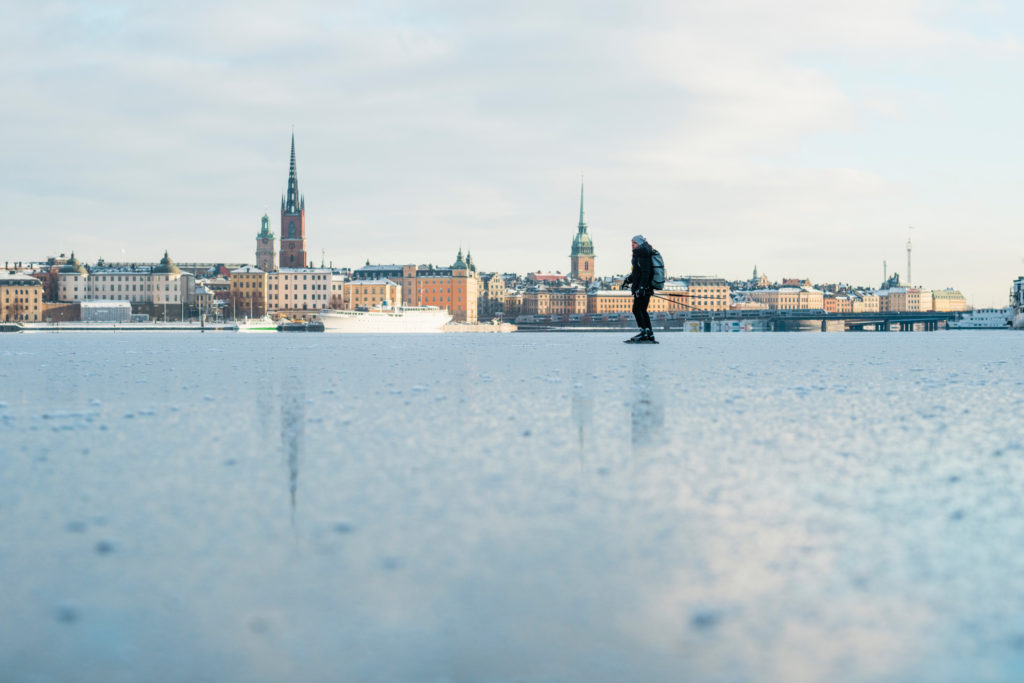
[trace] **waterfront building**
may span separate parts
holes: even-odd
[[[503,317],[507,319],[514,318],[522,313],[523,305],[524,292],[520,290],[507,290],[503,302]]]
[[[213,292],[205,284],[197,282],[194,288],[194,299],[195,305],[201,315],[212,310],[214,299]]]
[[[332,270],[328,268],[294,268],[282,267],[268,274],[268,311],[274,311],[285,317],[293,319],[314,320],[318,311],[329,307],[332,282]]]
[[[568,284],[570,277],[559,272],[551,273],[546,273],[539,271],[527,273],[525,280],[531,284],[540,284],[555,285]]]
[[[841,313],[850,313],[853,309],[853,297],[847,293],[823,292],[823,310],[828,313],[840,314]]]
[[[382,306],[389,308],[397,307],[402,305],[402,289],[400,285],[388,279],[376,279],[372,280],[355,280],[344,282],[342,286],[342,297],[340,305],[331,307],[345,310],[352,310]]]
[[[497,273],[484,273],[479,276],[481,281],[480,294],[478,301],[478,319],[488,319],[494,316],[505,312],[506,283],[504,277]]]
[[[269,282],[269,274],[258,267],[246,266],[231,271],[229,282],[229,313],[234,317],[241,315],[252,317],[259,317],[268,312]]]
[[[270,219],[268,215],[264,214],[261,220],[261,229],[256,238],[257,243],[256,252],[256,267],[265,273],[272,271],[277,267],[276,260],[275,235],[270,229]]]
[[[584,219],[584,189],[581,181],[580,211],[577,232],[572,241],[570,259],[570,278],[575,281],[590,282],[594,280],[595,255],[591,237],[587,233],[587,225]]]
[[[132,314],[132,303],[122,300],[96,300],[94,301],[84,301],[79,304],[79,317],[82,322],[98,322],[125,323],[130,322]]]
[[[0,277],[0,321],[9,322],[38,322],[42,320],[44,286],[40,280],[30,275],[13,271],[5,271]]]
[[[569,315],[576,314],[581,315],[587,313],[588,302],[587,292],[583,287],[577,286],[550,289],[539,285],[528,288],[523,294],[522,305],[522,314],[533,315]]]
[[[280,268],[303,268],[307,266],[307,258],[305,212],[304,196],[300,194],[298,186],[294,136],[293,132],[291,140],[291,148],[289,172],[286,194],[282,196],[281,205],[281,240],[279,264]]]
[[[727,281],[719,277],[691,276],[685,279],[688,296],[687,303],[692,310],[709,311],[722,311],[729,310],[731,305],[730,292],[730,287]]]
[[[748,294],[751,300],[764,304],[771,310],[824,310],[824,295],[821,291],[809,286],[785,286],[776,288],[752,290]]]
[[[455,264],[449,267],[429,265],[373,265],[368,263],[352,272],[352,280],[367,280],[388,279],[400,286],[403,306],[435,306],[449,310],[455,322],[476,322],[478,318],[478,304],[480,280],[466,263],[460,247]]]
[[[851,313],[875,313],[880,312],[880,297],[873,293],[865,291],[859,291],[851,294]]]
[[[966,298],[962,293],[951,288],[932,291],[932,310],[938,312],[960,312],[970,310]]]
[[[609,289],[593,289],[587,293],[587,313],[591,315],[597,315],[613,313],[631,313],[634,299],[632,294],[629,290]],[[648,313],[675,312],[691,310],[686,305],[688,297],[674,297],[670,300],[658,297],[652,297],[648,309]]]
[[[58,275],[58,299],[63,302],[76,302],[102,300],[121,300],[130,302],[135,312],[156,314],[158,306],[165,318],[169,316],[183,317],[194,302],[195,277],[190,273],[182,273],[166,252],[158,265],[107,265],[101,261],[90,269],[80,264],[73,254],[66,264],[60,268]]]
[[[914,287],[894,287],[886,290],[882,290],[877,293],[880,298],[880,310],[884,312],[923,312],[932,310],[932,294],[930,290],[924,290]]]

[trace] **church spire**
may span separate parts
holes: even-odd
[[[582,176],[581,177],[581,187],[580,208],[579,223],[578,228],[579,232],[584,233],[586,232],[587,226],[584,217],[584,186]]]
[[[283,212],[289,214],[297,214],[304,209],[304,199],[299,193],[298,189],[294,133],[293,131],[291,139],[291,148],[289,174],[286,197],[283,202]]]

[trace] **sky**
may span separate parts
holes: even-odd
[[[372,263],[451,263],[462,246],[482,271],[565,271],[578,217],[581,173],[586,186],[586,216],[601,276],[628,271],[630,238],[640,232],[664,255],[669,274],[748,278],[754,267],[774,280],[791,277],[879,286],[884,270],[905,274],[907,237],[913,239],[913,285],[960,289],[975,306],[1005,305],[1012,280],[1024,273],[1022,178],[1024,102],[1024,8],[1012,2],[756,0],[400,2],[49,2],[6,0],[0,7],[0,202],[0,260],[35,260],[72,251],[83,261],[154,262],[167,250],[176,261],[252,263],[263,212],[279,233],[280,198],[286,187],[290,138],[294,128],[300,190],[306,197],[309,256],[344,267]]]

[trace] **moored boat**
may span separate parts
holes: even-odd
[[[982,308],[964,312],[959,319],[947,323],[947,329],[1006,329],[1011,323],[1014,316],[1013,308],[1009,306],[1003,308]]]
[[[253,333],[278,332],[278,322],[266,315],[259,318],[249,318],[238,323],[238,332]]]
[[[326,309],[318,312],[326,332],[357,333],[441,333],[446,324],[452,320],[451,314],[446,310],[431,306],[386,308],[380,307],[364,310],[340,310]]]

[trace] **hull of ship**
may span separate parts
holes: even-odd
[[[245,333],[260,333],[277,332],[278,323],[268,316],[265,316],[260,318],[248,319],[238,323],[238,332]]]
[[[1024,312],[1020,312],[1015,314],[1012,322],[1012,328],[1015,330],[1024,330]]]
[[[320,313],[320,319],[324,325],[324,331],[330,333],[441,333],[445,324],[451,321],[452,317],[446,310],[434,309],[403,310],[397,311],[341,311],[325,310]]]

